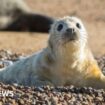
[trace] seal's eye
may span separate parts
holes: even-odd
[[[76,26],[80,29],[81,29],[81,25],[78,23],[76,23]]]
[[[58,31],[61,31],[63,29],[63,25],[61,24],[59,24],[57,28]]]

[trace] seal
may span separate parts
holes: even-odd
[[[5,68],[0,71],[0,81],[7,83],[16,83],[24,85],[35,86],[49,85],[60,86],[64,86],[73,85],[79,87],[85,87],[83,86],[98,88],[105,88],[105,77],[101,71],[88,46],[88,35],[86,30],[81,20],[76,17],[74,17],[66,16],[55,21],[51,27],[50,32],[50,36],[49,38],[47,47],[45,48],[41,51],[18,61],[12,65]]]
[[[27,5],[23,0],[0,0],[0,31],[23,31],[38,32],[44,32],[48,33],[50,28],[50,26],[54,21],[55,19],[51,17],[44,15],[40,14],[36,14],[31,10],[30,9]]]

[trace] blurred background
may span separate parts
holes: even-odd
[[[62,17],[67,15],[71,15],[80,17],[84,23],[85,26],[89,35],[89,45],[91,48],[94,55],[98,57],[104,55],[105,53],[105,0],[66,0],[24,0],[24,2],[26,2],[30,9],[36,13],[38,13],[50,16],[56,18]],[[0,32],[0,49],[3,49],[10,50],[13,52],[21,53],[30,54],[41,49],[46,46],[49,35],[44,33],[26,32]]]

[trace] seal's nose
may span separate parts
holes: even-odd
[[[74,28],[69,28],[65,30],[67,31],[65,32],[72,34],[75,32]]]

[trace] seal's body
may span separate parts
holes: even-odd
[[[36,85],[34,86],[49,85],[59,86],[63,85],[64,86],[69,85],[73,85],[81,87],[85,86],[89,86],[97,88],[105,88],[105,77],[102,73],[98,66],[96,61],[93,56],[89,48],[88,49],[88,44],[87,40],[88,36],[84,26],[83,25],[83,24],[78,18],[74,17],[63,17],[65,18],[58,19],[52,26],[50,32],[50,37],[48,42],[48,46],[40,52],[38,53],[23,59],[17,62],[13,65],[1,70],[0,75],[0,80],[6,83],[17,83],[25,85],[31,85],[29,86]]]
[[[31,11],[23,0],[0,0],[0,31],[23,31],[38,32],[48,32],[51,24],[53,23],[54,19],[51,17],[45,16],[47,15],[36,14]]]

